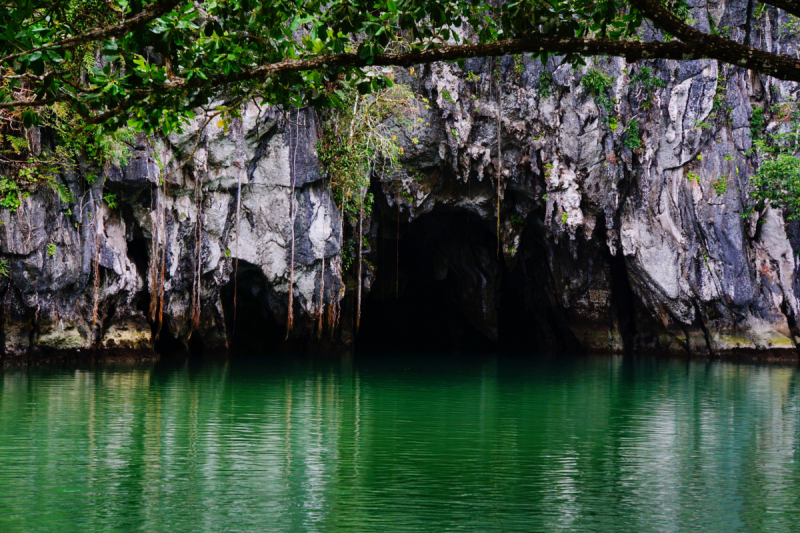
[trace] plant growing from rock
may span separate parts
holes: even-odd
[[[16,182],[8,180],[5,176],[0,179],[0,206],[7,209],[13,214],[21,205],[21,200],[29,194],[28,192],[22,193]]]
[[[635,118],[631,118],[628,123],[623,133],[624,137],[623,143],[625,147],[632,151],[638,150],[642,147],[642,143],[640,135],[640,128],[638,120]]]
[[[728,187],[728,175],[722,175],[714,181],[712,185],[717,195],[721,196],[727,191]]]
[[[607,75],[597,69],[591,69],[581,80],[581,84],[584,89],[595,98],[597,105],[608,114],[613,110],[614,103],[607,93],[609,89],[613,86],[613,80]]]
[[[638,69],[637,73],[630,78],[631,85],[637,88],[639,95],[642,99],[641,107],[646,110],[650,108],[652,104],[652,99],[654,94],[657,90],[666,86],[666,83],[655,75],[650,67],[645,66]]]
[[[540,75],[538,79],[538,86],[536,90],[540,98],[548,98],[553,93],[554,85],[552,74],[545,70]]]
[[[773,159],[769,159],[761,163],[757,173],[752,178],[754,189],[752,196],[757,202],[756,209],[762,209],[767,202],[776,207],[786,207],[788,220],[797,220],[800,216],[800,160],[792,154],[782,153]]]

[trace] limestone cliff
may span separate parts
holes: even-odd
[[[422,284],[451,305],[442,334],[457,340],[475,334],[489,344],[509,342],[529,350],[644,351],[720,355],[743,353],[789,357],[795,354],[799,234],[774,209],[748,215],[750,180],[759,163],[752,149],[752,110],[798,97],[798,87],[713,61],[656,61],[627,64],[620,58],[599,59],[578,70],[552,57],[546,65],[524,58],[504,57],[431,65],[395,74],[426,103],[409,111],[409,123],[396,126],[404,147],[401,169],[373,174],[374,211],[365,221],[364,336],[382,320],[414,324],[413,304],[428,305],[414,285]],[[209,353],[224,353],[239,334],[270,339],[258,349],[282,347],[292,278],[294,323],[291,346],[352,345],[356,292],[352,273],[341,276],[343,240],[351,239],[357,225],[341,219],[316,157],[319,117],[313,110],[285,111],[250,104],[227,131],[212,123],[200,133],[200,119],[184,134],[162,139],[140,138],[127,167],[103,169],[81,168],[81,173],[100,172],[120,205],[113,210],[101,201],[102,179],[91,186],[78,174],[61,177],[77,200],[70,206],[49,189],[30,196],[14,214],[0,211],[0,253],[10,263],[10,278],[2,280],[4,362],[56,353],[86,354],[98,349],[150,349],[158,343],[192,344]],[[699,27],[708,32],[709,17],[735,39],[794,55],[797,36],[785,35],[783,15],[766,9],[757,20],[747,1],[737,0],[695,7]],[[594,69],[613,79],[607,103],[590,93],[581,79]],[[500,253],[495,239],[500,190]],[[406,294],[408,307],[387,309]],[[664,83],[647,86],[645,74]],[[784,127],[776,120],[767,129]]]

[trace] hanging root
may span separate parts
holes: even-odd
[[[296,160],[297,148],[299,144],[299,110],[297,114],[298,119],[295,123],[295,144],[292,165],[290,170],[291,180],[291,191],[289,211],[291,228],[291,232],[290,273],[288,303],[286,336],[287,341],[293,328],[293,297],[294,275],[295,241],[295,216],[296,216],[294,204],[295,198],[295,186]]]
[[[92,325],[95,326],[98,318],[100,285],[100,267],[99,260],[100,238],[99,232],[100,228],[100,217],[99,210],[95,209],[96,213],[95,250],[94,258],[93,283],[93,318]]]
[[[339,323],[341,306],[341,300],[344,296],[345,290],[345,286],[343,281],[342,262],[340,253],[339,269],[338,267],[339,277],[339,294],[331,304],[330,306],[329,323],[329,327],[331,342],[334,338],[334,335]],[[344,203],[342,204],[340,215],[340,235],[342,247],[344,243],[344,228],[343,223],[345,214]]]
[[[362,283],[362,261],[363,221],[363,194],[360,194],[358,229],[358,233],[357,237],[358,247],[357,281],[356,290],[357,294],[355,332],[357,336],[360,327],[361,307]]]
[[[201,304],[202,247],[202,189],[200,185],[200,178],[198,172],[195,175],[195,192],[196,210],[195,237],[194,271],[193,282],[193,288],[190,317],[190,335],[199,327]]]
[[[233,327],[232,336],[235,332],[237,312],[238,275],[239,253],[239,241],[240,221],[241,199],[242,174],[244,165],[242,163],[242,166],[237,174],[238,179],[237,190],[236,227],[235,226],[236,236],[236,255],[234,263],[234,285],[233,308]]]
[[[501,130],[502,108],[500,84],[498,79],[496,83],[497,95],[497,125],[498,159],[497,188],[497,257],[500,258],[501,244],[500,226],[501,194],[502,166],[501,137]]]
[[[151,235],[151,249],[152,259],[148,271],[148,287],[150,295],[150,304],[148,312],[149,319],[155,326],[153,340],[158,340],[163,322],[164,286],[165,266],[165,249],[166,245],[165,232],[165,218],[164,199],[166,195],[166,180],[160,177],[156,180],[155,213]],[[148,178],[150,177],[148,164]],[[161,187],[157,184],[162,181]]]
[[[325,311],[324,301],[325,279],[325,242],[323,242],[320,282],[320,291],[318,311],[318,317],[317,332],[316,337],[318,341],[321,338],[323,326],[323,318]],[[322,202],[323,218],[323,224],[325,220],[326,210],[326,205],[324,197],[325,189],[325,180],[323,175],[322,184],[322,188],[323,198]]]

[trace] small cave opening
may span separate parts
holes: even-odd
[[[148,247],[149,241],[143,237],[134,237],[127,242],[127,253],[128,257],[134,264],[139,274],[144,281],[145,287],[136,296],[136,308],[140,311],[146,314],[149,312],[150,300],[150,294],[148,285],[148,278],[149,258]]]
[[[242,358],[259,357],[288,349],[285,339],[285,327],[275,320],[269,304],[270,290],[268,282],[263,272],[258,266],[239,260],[237,274],[221,288],[221,298],[229,341],[230,353]]]
[[[154,345],[154,350],[163,357],[161,358],[168,361],[182,361],[189,357],[189,352],[184,344],[172,334],[165,323],[159,332]]]
[[[376,241],[378,251],[374,256],[376,270],[371,289],[363,296],[361,326],[355,345],[358,354],[389,350],[438,351],[488,351],[497,348],[499,292],[503,272],[496,256],[496,238],[477,215],[462,211],[434,211],[409,223],[401,223],[398,237],[397,222],[388,216],[383,217],[388,223],[378,226]]]

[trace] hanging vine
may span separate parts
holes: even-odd
[[[398,123],[406,116],[416,112],[416,99],[408,87],[397,84],[365,96],[361,95],[354,89],[336,89],[342,106],[323,113],[323,131],[317,148],[319,159],[325,171],[340,218],[340,233],[342,240],[339,286],[344,287],[343,275],[354,267],[356,301],[356,331],[360,325],[361,298],[363,287],[363,219],[371,214],[373,196],[369,191],[370,177],[374,169],[384,173],[397,168],[403,151],[397,140]],[[328,322],[332,330],[338,325],[342,293],[331,305]],[[352,229],[353,238],[345,239],[345,220]]]
[[[93,288],[92,325],[95,326],[98,318],[100,285],[100,270],[99,257],[101,230],[101,217],[100,210],[95,203],[93,194],[90,191],[91,203],[96,206],[94,208],[96,214],[95,221],[94,242],[95,246],[93,262]]]
[[[160,334],[163,320],[165,271],[166,253],[166,241],[165,226],[166,219],[164,202],[166,197],[166,181],[163,176],[159,174],[155,193],[155,203],[153,207],[153,224],[151,234],[151,247],[153,260],[150,265],[148,281],[150,296],[149,319],[155,326],[154,339],[157,340]],[[149,164],[148,167],[147,165],[149,179]]]
[[[193,266],[193,283],[192,298],[190,310],[190,336],[199,326],[200,316],[201,312],[202,266],[202,225],[203,215],[202,211],[203,203],[203,190],[201,184],[202,180],[200,171],[195,170],[195,206],[196,218],[194,232],[195,248]]]
[[[318,340],[321,338],[323,326],[323,319],[325,312],[324,298],[325,284],[325,242],[323,242],[323,248],[321,261],[319,299],[318,312],[318,320],[316,337]],[[323,198],[322,207],[323,224],[324,224],[327,211],[327,204]],[[326,188],[325,178],[323,174],[322,181],[322,191],[324,192]]]
[[[290,245],[291,249],[290,254],[290,272],[286,337],[288,339],[293,327],[293,301],[294,279],[295,257],[295,222],[296,218],[295,197],[296,171],[296,163],[297,149],[299,145],[299,131],[300,127],[299,120],[300,115],[298,111],[295,127],[294,149],[290,172],[291,190],[289,202],[289,215],[291,230]]]
[[[497,257],[500,258],[501,242],[500,224],[501,208],[501,187],[503,166],[502,161],[502,140],[501,136],[502,120],[502,108],[501,89],[498,72],[494,72],[496,90],[497,112],[497,142],[498,160],[497,183],[497,220],[496,224],[497,238]]]

